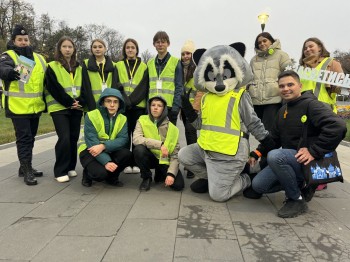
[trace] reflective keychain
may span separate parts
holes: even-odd
[[[107,85],[104,81],[102,84],[102,93],[107,87]]]
[[[160,79],[156,80],[156,89],[162,89],[162,81],[163,80]]]
[[[73,86],[72,89],[72,93],[74,98],[77,97],[77,90],[76,86]]]

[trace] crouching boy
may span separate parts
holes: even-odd
[[[151,169],[155,168],[155,182],[165,182],[165,185],[175,190],[182,190],[184,186],[184,179],[179,169],[178,154],[180,147],[178,142],[179,134],[178,128],[170,122],[167,116],[167,105],[165,99],[160,96],[155,96],[148,101],[148,115],[141,116],[137,122],[133,135],[133,143],[135,146],[133,152],[136,164],[140,168],[142,181],[139,187],[140,191],[149,191],[152,180],[152,174]]]

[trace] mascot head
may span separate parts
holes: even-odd
[[[244,43],[235,43],[228,46],[224,45],[216,46],[207,50],[205,49],[199,49],[194,52],[193,57],[197,67],[194,73],[194,82],[197,89],[211,92],[219,95],[223,95],[230,91],[248,84],[253,78],[253,74],[249,65],[243,57],[246,49]]]

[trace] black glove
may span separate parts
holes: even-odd
[[[20,73],[17,71],[13,70],[9,72],[7,78],[9,81],[13,81],[21,79],[20,78]]]
[[[195,121],[197,119],[198,115],[195,110],[194,110],[192,105],[189,100],[190,92],[191,94],[192,89],[191,89],[186,93],[184,88],[184,91],[182,95],[181,94],[182,106],[182,110],[184,113],[186,117],[189,121],[191,123]]]
[[[169,120],[172,122],[176,122],[178,115],[179,112],[177,111],[170,111],[169,116]]]
[[[270,134],[268,134],[263,140],[259,141],[263,147],[264,150],[262,150],[263,152],[261,153],[265,152],[268,152],[275,148],[275,144],[273,139],[272,138]]]

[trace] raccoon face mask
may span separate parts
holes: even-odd
[[[246,49],[244,43],[235,43],[228,46],[224,45],[216,46],[207,50],[205,49],[199,49],[194,52],[193,57],[197,67],[194,73],[194,83],[197,89],[217,94],[218,95],[223,95],[232,90],[246,85],[254,78],[250,67],[246,60],[243,57]]]

